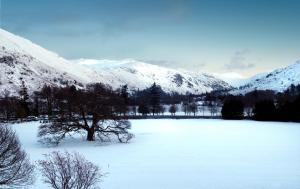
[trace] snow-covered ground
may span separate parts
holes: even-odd
[[[16,124],[14,126],[26,151],[30,154],[31,160],[35,161],[42,158],[42,154],[55,150],[65,150],[78,152],[101,167],[103,171],[108,173],[101,184],[101,189],[197,189],[201,188],[209,189],[300,189],[300,124],[294,123],[261,122],[249,121],[200,120],[167,120],[132,120],[133,127],[132,131],[136,136],[129,144],[111,144],[89,143],[79,139],[68,140],[56,148],[50,148],[40,145],[37,141],[37,132],[38,122]],[[36,184],[31,188],[47,188],[38,177]]]

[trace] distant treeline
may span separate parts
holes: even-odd
[[[174,116],[179,110],[180,107],[185,114],[186,115],[195,115],[201,110],[196,102],[200,99],[205,99],[205,105],[209,108],[211,115],[215,115],[217,111],[217,107],[221,106],[220,101],[208,93],[203,95],[184,94],[186,95],[175,93],[167,93],[162,90],[160,86],[154,83],[150,87],[143,90],[132,91],[129,93],[127,85],[122,86],[118,89],[114,90],[109,86],[99,83],[89,85],[83,89],[78,89],[74,86],[63,87],[56,87],[44,85],[40,91],[36,91],[29,95],[28,90],[23,81],[18,96],[11,96],[7,90],[4,96],[0,98],[0,118],[3,120],[9,120],[21,118],[26,118],[29,116],[46,116],[50,118],[61,113],[62,106],[71,106],[67,104],[73,100],[72,94],[80,95],[85,94],[79,98],[77,103],[99,103],[99,98],[102,98],[99,105],[100,106],[106,105],[107,107],[105,111],[111,111],[114,115],[118,115],[123,117],[130,114],[130,116],[141,115],[146,116],[151,114],[152,116],[163,115],[167,112]],[[98,101],[90,101],[94,95],[97,95]],[[95,87],[98,90],[94,90]]]
[[[22,83],[21,89],[19,92],[19,96],[12,96],[7,92],[0,100],[0,116],[4,119],[8,120],[18,118],[25,118],[29,116],[35,116],[37,117],[41,115],[50,117],[63,114],[72,113],[74,109],[78,109],[82,107],[86,108],[87,114],[91,113],[94,106],[98,107],[97,111],[103,111],[101,115],[114,114],[120,114],[127,111],[128,101],[128,94],[123,88],[113,91],[111,87],[98,83],[89,85],[84,89],[78,89],[74,86],[63,87],[56,87],[44,85],[40,91],[36,91],[31,95],[28,94],[27,87]]]
[[[3,120],[8,120],[21,118],[25,118],[29,116],[46,116],[49,118],[61,115],[62,110],[66,111],[68,107],[77,107],[69,104],[74,101],[73,94],[81,97],[77,99],[77,103],[86,104],[92,104],[103,107],[103,116],[107,112],[115,116],[133,116],[140,115],[145,116],[149,115],[153,116],[164,115],[165,112],[169,112],[171,116],[176,116],[177,112],[181,111],[188,116],[204,115],[204,110],[209,111],[211,116],[216,116],[222,107],[221,114],[224,119],[243,119],[245,118],[259,120],[290,121],[300,121],[300,85],[296,86],[292,85],[285,91],[281,93],[276,93],[270,90],[262,91],[256,90],[244,95],[231,95],[226,91],[215,91],[198,95],[190,94],[168,93],[164,92],[160,86],[155,83],[148,88],[143,90],[129,91],[127,85],[122,86],[118,89],[114,90],[109,86],[99,83],[89,85],[83,89],[79,89],[74,86],[70,86],[62,88],[44,85],[40,91],[35,91],[30,96],[23,81],[18,96],[12,96],[7,91],[4,96],[0,98],[0,118]],[[87,114],[89,115],[92,111],[88,109]],[[92,99],[97,95],[97,99]]]
[[[246,117],[256,120],[265,121],[289,121],[300,122],[300,85],[291,85],[287,90],[281,93],[276,93],[273,91],[268,90],[262,91],[255,90],[244,95],[232,96],[234,95],[228,95],[224,97],[224,103],[222,109],[222,117],[225,119],[242,119]]]

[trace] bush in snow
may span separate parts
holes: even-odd
[[[100,182],[103,175],[100,171],[99,167],[88,161],[82,156],[76,153],[71,154],[67,152],[62,153],[55,151],[50,154],[45,155],[45,160],[38,161],[42,175],[46,184],[49,184],[50,187],[56,189],[86,189],[97,188],[97,184]]]
[[[223,120],[224,119],[242,119],[244,116],[244,105],[242,101],[236,98],[232,97],[228,99],[226,99],[224,103],[221,111]]]
[[[29,159],[26,154],[22,149],[19,141],[14,131],[13,131],[8,127],[0,125],[0,188],[18,188],[24,187],[33,183],[34,179],[33,173],[34,171],[34,166],[30,163]]]
[[[256,120],[267,121],[272,120],[276,120],[277,116],[277,112],[276,107],[273,100],[263,100],[256,102],[253,111],[255,121]]]

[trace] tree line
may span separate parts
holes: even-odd
[[[75,93],[81,101],[94,98],[94,93],[103,93],[102,96],[107,96],[105,102],[111,106],[110,110],[115,115],[126,117],[130,114],[132,116],[141,115],[146,116],[150,115],[154,116],[159,115],[164,115],[167,111],[173,116],[175,116],[177,112],[182,112],[187,116],[195,115],[202,112],[204,116],[205,106],[211,113],[211,117],[217,114],[219,107],[221,107],[222,103],[215,93],[208,93],[197,95],[187,93],[185,94],[180,94],[175,92],[167,93],[158,85],[154,83],[149,87],[143,90],[137,90],[129,91],[127,85],[122,86],[118,89],[114,91],[111,87],[101,84],[101,83],[88,85],[85,89],[78,90],[73,86],[68,86],[64,88],[44,85],[40,91],[35,91],[29,95],[27,88],[23,81],[18,95],[13,96],[7,91],[4,92],[4,96],[0,97],[0,120],[14,120],[22,118],[45,116],[49,118],[54,117],[61,113],[63,107],[61,102],[67,102],[76,101],[76,100],[71,93]],[[91,88],[98,86],[98,91],[91,92]],[[69,104],[69,106],[81,105],[77,103],[73,104]],[[204,102],[199,106],[199,99]],[[98,101],[100,98],[96,97]],[[87,108],[92,108],[91,106]]]
[[[114,90],[110,87],[99,83],[97,84],[88,85],[85,89],[78,90],[73,86],[63,88],[47,86],[45,85],[40,91],[36,91],[29,96],[26,87],[23,82],[18,97],[11,97],[7,91],[0,101],[0,118],[8,120],[15,118],[24,118],[30,116],[46,116],[49,118],[60,115],[64,112],[69,112],[63,116],[76,114],[77,116],[81,114],[81,118],[84,118],[82,113],[79,109],[83,110],[90,119],[94,111],[102,112],[100,120],[110,117],[116,118],[139,115],[148,116],[164,115],[165,112],[169,112],[171,116],[176,116],[177,112],[181,111],[187,116],[205,115],[204,113],[210,112],[210,116],[222,115],[223,119],[239,119],[248,118],[258,120],[291,121],[299,121],[298,99],[300,88],[299,86],[291,85],[286,91],[279,93],[268,90],[262,91],[256,90],[243,95],[231,95],[226,91],[215,91],[198,95],[190,94],[167,93],[158,85],[154,83],[149,87],[143,90],[135,90],[129,91],[127,85],[122,86],[118,89]],[[95,106],[100,103],[102,107]],[[94,137],[91,133],[90,140]],[[96,94],[102,94],[97,96]]]
[[[300,122],[300,85],[291,85],[288,89],[281,93],[277,93],[268,90],[262,91],[255,90],[244,95],[235,96],[231,95],[224,96],[224,103],[222,109],[222,117],[225,119],[242,119],[246,117],[251,119],[263,121],[289,121]]]
[[[197,95],[189,93],[184,94],[180,94],[176,92],[167,93],[160,86],[155,83],[153,83],[150,87],[143,90],[134,91],[129,97],[129,104],[132,109],[130,111],[134,113],[135,116],[138,113],[144,116],[151,115],[164,115],[165,112],[169,112],[174,117],[179,111],[183,112],[185,116],[196,116],[197,113],[202,112],[204,116],[205,107],[207,107],[212,116],[216,115],[218,111],[218,107],[221,107],[221,101],[214,92]],[[203,103],[198,103],[201,101]]]

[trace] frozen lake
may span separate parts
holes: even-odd
[[[15,128],[22,144],[32,161],[41,160],[43,154],[56,150],[67,150],[71,152],[76,151],[83,155],[89,160],[100,166],[104,172],[108,173],[100,185],[102,189],[231,189],[300,189],[300,123],[289,123],[211,120],[206,119],[196,120],[165,120],[133,120],[131,132],[135,134],[135,138],[128,144],[102,144],[95,142],[89,143],[79,139],[68,140],[55,148],[50,148],[40,145],[37,141],[37,132],[38,122],[16,124]],[[47,188],[38,177],[36,184],[31,188]]]

